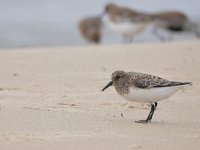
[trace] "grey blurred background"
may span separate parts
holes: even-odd
[[[97,1],[93,0],[0,0],[0,48],[36,47],[69,46],[77,46],[86,45],[85,41],[81,37],[77,29],[77,24],[80,19],[87,16],[97,15],[102,12],[105,5],[111,1],[105,0],[101,0]],[[135,9],[144,11],[149,12],[155,12],[165,10],[179,10],[185,12],[191,19],[199,22],[200,18],[200,10],[199,12],[200,0],[153,0],[149,1],[145,0],[112,0],[117,4],[131,7]],[[103,40],[103,44],[112,44],[121,42],[120,36],[113,33],[107,28],[105,28],[104,33]],[[136,38],[134,42],[159,42],[155,37],[151,35],[150,31],[147,30],[144,34],[142,34]],[[193,35],[184,35],[186,36],[177,37],[177,39],[194,39]]]

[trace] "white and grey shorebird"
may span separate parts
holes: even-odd
[[[127,42],[132,42],[134,36],[135,36],[143,32],[148,25],[153,21],[151,15],[141,12],[137,11],[127,7],[119,6],[113,3],[110,3],[105,6],[105,8],[104,13],[107,19],[106,21],[111,30],[123,36],[123,40]]]
[[[85,17],[87,18],[82,19],[79,23],[79,30],[81,34],[85,39],[91,43],[94,43],[99,44],[101,42],[102,34],[103,23],[101,19],[103,17],[99,15],[100,16]]]
[[[159,101],[166,99],[167,99],[171,96],[177,91],[183,88],[184,86],[188,85],[192,85],[192,83],[190,82],[183,82],[171,81],[156,76],[143,73],[133,72],[116,71],[112,73],[111,80],[102,90],[103,91],[109,87],[113,85],[116,89],[117,93],[127,100],[142,103],[150,103],[151,105],[151,109],[149,114],[146,120],[141,120],[135,122],[139,123],[147,123],[151,121],[155,110]]]
[[[199,25],[196,23],[190,20],[186,14],[182,12],[178,11],[161,11],[163,12],[158,12],[154,14],[151,15],[154,21],[154,26],[153,33],[159,40],[164,41],[167,39],[159,33],[157,29],[162,29],[171,33],[178,33],[189,32],[193,34],[197,37],[200,38],[200,32]]]

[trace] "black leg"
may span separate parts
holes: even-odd
[[[154,102],[154,104],[151,104],[151,109],[149,114],[146,120],[144,120],[134,121],[137,123],[146,123],[151,122],[154,112],[157,106],[157,102]]]
[[[133,41],[133,37],[125,35],[122,37],[122,42],[125,43],[132,43]]]
[[[148,122],[150,122],[154,113],[155,107],[153,103],[151,106],[151,110],[146,120]]]
[[[159,40],[163,42],[166,41],[166,38],[157,31],[157,29],[153,28],[152,31],[153,35],[159,39]]]
[[[123,36],[122,39],[122,43],[126,43],[127,41],[126,36]]]
[[[200,32],[197,31],[195,34],[198,39],[200,38]]]
[[[133,37],[130,36],[128,37],[129,39],[128,43],[132,43],[133,41]]]
[[[150,120],[147,122],[150,122],[153,116],[154,112],[155,111],[157,106],[157,102],[154,102],[153,111],[152,109],[151,115],[147,117],[147,120]],[[152,105],[153,105],[153,104],[152,103]]]
[[[173,34],[171,33],[169,33],[167,39],[169,41],[173,41]]]

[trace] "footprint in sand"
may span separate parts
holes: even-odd
[[[119,104],[120,107],[124,107],[128,109],[149,109],[150,106],[146,104],[132,103],[122,103],[124,104]]]
[[[141,149],[143,147],[137,144],[133,144],[128,147],[131,149]]]
[[[36,110],[42,110],[39,108],[27,107],[22,107],[23,109]]]
[[[57,104],[61,106],[66,106],[73,107],[73,108],[77,107],[77,105],[72,103],[70,103],[72,104],[61,102]]]

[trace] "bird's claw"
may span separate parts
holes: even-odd
[[[150,122],[150,120],[139,120],[134,122],[139,123],[146,124]]]

